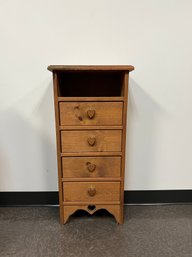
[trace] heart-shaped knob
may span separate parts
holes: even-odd
[[[91,185],[88,189],[87,193],[88,191],[88,193],[91,197],[95,196],[96,192],[96,191],[95,187]]]
[[[89,137],[87,141],[89,142],[87,143],[91,146],[94,146],[96,142],[96,138],[94,137]]]
[[[96,169],[96,165],[92,163],[88,162],[86,163],[87,165],[87,169],[91,172],[92,172]]]
[[[93,119],[95,115],[95,110],[91,109],[87,111],[87,115],[89,119]]]

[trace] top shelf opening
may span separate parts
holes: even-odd
[[[58,81],[58,89],[59,97],[124,97],[124,72],[120,71],[77,71],[73,72],[65,71],[57,71]]]

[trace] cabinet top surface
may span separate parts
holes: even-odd
[[[130,71],[134,70],[134,66],[130,65],[50,65],[46,68],[50,71],[126,71],[130,72]]]

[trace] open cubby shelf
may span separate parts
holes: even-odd
[[[59,97],[124,97],[123,82],[124,75],[121,71],[94,71],[88,72],[58,72],[58,89]]]

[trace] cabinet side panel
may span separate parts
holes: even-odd
[[[60,133],[59,128],[59,109],[58,100],[59,92],[58,77],[56,72],[53,72],[53,81],[54,97],[55,115],[56,134],[57,144],[57,156],[58,172],[58,176],[59,194],[60,214],[60,221],[63,225],[63,202],[62,185],[61,168],[61,155],[60,157],[61,149]]]
[[[129,74],[127,71],[124,75],[124,86],[123,84],[124,91],[124,95],[125,99],[123,109],[123,125],[122,142],[122,170],[121,177],[122,175],[121,190],[121,204],[123,207],[124,201],[124,184],[125,166],[125,161],[126,143],[126,130],[127,116],[127,112],[128,94],[128,84]],[[122,212],[123,214],[123,211]]]

